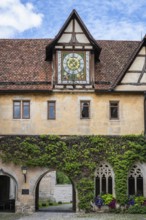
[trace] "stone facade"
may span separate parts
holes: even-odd
[[[48,196],[50,191],[50,195],[54,198],[58,198],[57,201],[70,202],[72,199],[72,185],[62,186],[57,186],[55,185],[56,181],[55,174],[57,172],[51,170],[50,172],[48,169],[44,168],[43,169],[38,167],[36,168],[29,168],[27,174],[27,180],[26,184],[24,181],[24,177],[22,173],[21,167],[13,164],[4,164],[0,162],[0,167],[2,167],[2,169],[0,173],[0,178],[2,174],[10,177],[14,187],[10,194],[10,198],[8,199],[15,199],[15,206],[16,212],[25,213],[30,213],[35,211],[36,209],[35,198],[36,200],[36,188],[40,180],[44,178],[44,182],[42,182],[42,186],[40,184],[40,195],[42,192],[42,196],[44,196],[42,187],[44,187],[45,188],[45,192],[49,193],[45,196]],[[52,187],[48,186],[48,176],[50,180],[50,176],[51,177],[51,181]],[[28,194],[23,194],[23,190],[28,190]],[[64,196],[57,196],[59,192],[59,195],[64,194]]]
[[[43,134],[68,136],[77,135],[113,135],[146,134],[146,99],[145,95],[146,87],[146,72],[145,68],[146,52],[145,53],[146,37],[140,42],[95,41],[83,23],[76,11],[73,11],[54,40],[11,40],[1,41],[0,60],[0,136],[15,135],[39,135]],[[77,211],[79,210],[78,205],[78,193],[76,187],[76,183],[73,182],[71,186],[55,186],[55,169],[35,167],[29,167],[27,171],[27,175],[22,174],[21,166],[15,165],[11,163],[3,163],[0,159],[0,178],[7,175],[11,180],[6,192],[9,196],[8,200],[15,200],[15,212],[28,213],[33,212],[38,208],[39,184],[42,198],[47,197],[57,198],[57,201],[63,200],[62,195],[64,195],[64,201],[69,201],[73,200],[73,204]],[[146,196],[146,164],[144,163],[139,165],[143,179],[143,195]],[[110,105],[111,102],[116,104],[116,108]],[[111,175],[114,181],[114,172],[110,172]],[[114,182],[113,184],[113,195],[115,195]],[[115,118],[110,117],[112,113]],[[68,195],[65,194],[69,191]]]
[[[72,202],[73,199],[72,196],[73,198],[72,193],[73,193],[72,190],[73,192],[72,185],[70,184],[62,184],[64,185],[60,184],[58,184],[55,186],[54,193],[54,197],[56,198],[56,202],[63,202],[68,203]]]
[[[0,127],[0,131],[1,135],[11,134],[15,135],[20,134],[29,134],[33,135],[42,134],[69,135],[100,135],[115,135],[138,134],[142,134],[144,131],[144,108],[142,108],[144,100],[144,96],[141,94],[107,94],[83,93],[84,92],[76,93],[68,93],[62,92],[60,93],[53,93],[51,96],[46,94],[40,94],[6,95],[4,96],[0,94],[0,124],[4,125]],[[30,100],[30,119],[13,119],[13,105],[12,107],[13,100]],[[80,117],[80,102],[84,100],[90,100],[90,119],[86,119],[82,120]],[[109,113],[109,102],[115,100],[119,102],[119,120],[110,120]],[[47,120],[47,102],[52,100],[56,102],[56,120]],[[36,120],[39,125],[40,126],[36,126]]]
[[[55,201],[54,195],[54,191],[56,183],[56,172],[54,171],[47,173],[42,179],[39,186],[39,198],[42,200],[50,200]]]

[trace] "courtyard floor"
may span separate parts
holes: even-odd
[[[95,214],[88,214],[70,213],[62,213],[44,212],[37,212],[33,214],[28,216],[21,216],[20,218],[20,215],[12,213],[0,213],[0,220],[69,220],[67,219],[72,220],[146,220],[146,215],[140,215],[116,214],[105,214],[101,213]]]

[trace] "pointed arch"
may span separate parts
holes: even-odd
[[[113,171],[111,167],[108,163],[104,162],[103,163],[99,165],[95,172],[95,192],[96,196],[102,193],[108,193],[113,194],[113,180],[114,178],[113,179],[114,174],[113,176]]]
[[[128,176],[128,195],[143,195],[143,175],[141,169],[139,165],[133,165],[130,170]]]

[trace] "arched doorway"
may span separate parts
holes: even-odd
[[[57,178],[58,171],[48,171],[50,172],[45,172],[38,180],[35,191],[35,210],[38,211],[58,212],[75,212],[76,210],[76,196],[74,183],[63,173],[62,172],[64,178],[69,179],[69,183],[65,184],[59,184]]]
[[[15,207],[16,193],[16,189],[17,187],[15,179],[10,175],[6,173],[3,172],[3,170],[0,170],[0,212],[15,212]]]

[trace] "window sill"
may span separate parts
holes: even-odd
[[[55,121],[57,119],[46,119],[49,121]]]
[[[92,118],[79,118],[82,120],[90,120]]]
[[[30,118],[26,118],[22,119],[23,118],[16,119],[18,118],[14,118],[11,120],[22,120],[20,121],[24,120],[22,121],[27,120],[27,121],[30,120]]]

